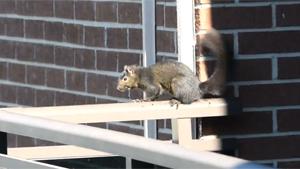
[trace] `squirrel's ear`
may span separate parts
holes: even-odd
[[[124,67],[124,71],[127,73],[132,74],[134,73],[134,68],[131,66],[125,65]]]
[[[124,70],[125,72],[128,68],[128,65],[124,65],[123,71]]]

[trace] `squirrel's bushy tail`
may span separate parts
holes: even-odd
[[[218,31],[214,29],[210,29],[206,34],[200,36],[200,38],[198,42],[198,46],[197,46],[200,51],[202,55],[211,55],[217,57],[217,60],[215,68],[213,74],[209,77],[207,81],[200,83],[199,87],[202,93],[205,94],[209,94],[217,96],[219,96],[223,94],[225,90],[226,77],[227,71],[227,64],[226,53],[223,42],[222,38]]]

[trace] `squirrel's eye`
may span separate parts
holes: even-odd
[[[125,77],[124,76],[123,81],[127,81],[127,77]]]

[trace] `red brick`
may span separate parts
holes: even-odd
[[[118,67],[117,68],[118,60],[118,52],[102,51],[97,51],[97,57],[96,55],[97,63],[97,69],[100,70],[117,71]]]
[[[296,26],[300,25],[300,19],[299,21],[298,17],[300,14],[300,4],[292,4],[288,5],[277,5],[276,8],[276,16],[277,26]]]
[[[0,18],[0,35],[6,35],[6,19],[4,18]]]
[[[139,3],[118,3],[118,21],[121,23],[141,23],[142,21],[142,5]]]
[[[132,49],[143,49],[143,36],[142,32],[143,33],[141,29],[129,29],[129,48]]]
[[[17,92],[16,92],[17,90],[15,86],[6,85],[2,84],[0,84],[0,90],[1,88],[0,96],[0,100],[3,102],[12,103],[16,103]]]
[[[300,131],[300,125],[298,120],[300,116],[300,110],[298,109],[287,109],[285,110],[279,110],[277,114],[278,124],[278,130],[282,132],[287,131]]]
[[[271,6],[263,6],[259,7],[226,7],[209,9],[200,9],[203,10],[211,10],[211,14],[213,27],[217,28],[218,29],[242,29],[247,28],[245,29],[254,28],[270,28],[272,25],[272,10]]]
[[[32,44],[26,43],[16,43],[15,53],[15,57],[19,60],[21,60],[32,61],[34,56],[34,46]]]
[[[65,72],[64,70],[54,69],[49,68],[47,69],[46,70],[46,77],[47,77],[46,81],[46,85],[50,87],[61,88],[65,88]]]
[[[244,81],[263,80],[271,80],[272,78],[272,64],[270,59],[257,59],[253,60],[235,60],[234,67],[234,73],[232,76],[234,81]]]
[[[17,104],[29,106],[34,106],[35,104],[35,93],[34,89],[27,87],[17,87]]]
[[[300,31],[276,31],[272,32],[251,32],[239,33],[239,53],[242,54],[248,54],[269,53],[277,53],[294,52],[298,52],[300,51],[300,47],[298,44],[300,43],[300,39],[298,38],[300,35]]]
[[[6,62],[0,62],[0,79],[7,79],[8,65]]]
[[[251,85],[241,86],[239,89],[240,99],[244,106],[249,107],[271,106],[282,106],[295,105],[299,105],[300,101],[300,83],[285,83],[281,84],[271,84]]]
[[[85,82],[86,74],[82,72],[67,71],[66,76],[66,85],[67,89],[81,91],[85,91]]]
[[[17,142],[17,147],[31,147],[35,146],[35,140],[34,138],[18,135],[17,136],[16,140]]]
[[[44,85],[45,83],[45,69],[41,67],[29,66],[27,66],[27,70],[26,74],[27,78],[27,83],[31,84],[40,85]]]
[[[203,134],[206,135],[227,135],[248,134],[269,133],[273,132],[272,131],[272,112],[241,112],[240,114],[223,117],[214,118],[203,118],[202,124]]]
[[[55,93],[54,91],[40,90],[36,90],[36,105],[34,106],[55,106],[55,102],[54,97],[55,99]]]
[[[76,49],[75,52],[75,67],[89,69],[95,69],[95,61],[96,63],[95,51],[93,50],[80,49]]]
[[[12,134],[8,133],[7,136],[7,145],[8,143],[7,147],[9,148],[13,148],[17,147],[17,135]]]
[[[107,47],[112,48],[127,48],[127,29],[112,28],[108,28],[110,29],[107,29]]]
[[[88,100],[93,99],[95,98],[93,98],[81,95],[77,95],[73,94],[60,92],[56,92],[55,96],[56,106],[65,105],[79,105],[86,104]]]
[[[95,2],[91,1],[76,0],[75,3],[75,18],[77,19],[86,20],[90,20],[94,21],[95,19],[95,13],[94,6]]]
[[[74,17],[74,1],[64,0],[56,0],[54,1],[55,5],[55,16],[57,17],[73,19]]]
[[[87,76],[87,91],[90,93],[105,95],[107,94],[107,85],[110,85],[108,84],[107,83],[106,77],[105,75],[101,75],[93,74],[89,73]]]
[[[57,143],[48,141],[39,139],[35,139],[35,143],[34,141],[35,145],[33,146],[54,146],[59,144]]]
[[[21,19],[9,19],[5,21],[6,23],[6,32],[8,36],[11,36],[24,37],[24,27],[23,20]]]
[[[178,59],[174,57],[167,56],[161,55],[157,55],[156,57],[156,61],[159,62],[167,60],[172,60],[177,61]]]
[[[15,3],[15,10],[17,14],[23,15],[27,15],[26,12],[26,0],[16,0]]]
[[[6,41],[0,40],[0,57],[3,58],[15,58],[15,43],[14,43],[10,41]]]
[[[63,32],[64,36],[64,41],[66,42],[78,44],[83,44],[83,26],[79,25],[71,24],[65,24],[63,25],[64,31],[63,29],[64,33]]]
[[[8,80],[14,81],[17,82],[25,83],[25,66],[20,64],[14,64],[10,63],[8,66]]]
[[[61,47],[55,47],[55,64],[59,65],[70,66],[74,66],[75,64],[75,52],[73,48]]]
[[[164,20],[165,16],[165,7],[164,5],[160,5],[156,4],[156,18],[155,16],[156,21],[156,25],[159,26],[164,26],[165,18]]]
[[[121,52],[120,54],[119,52],[118,59],[119,63],[118,64],[118,70],[119,72],[123,71],[124,65],[140,65],[141,61],[141,56],[139,54],[125,53]]]
[[[0,13],[14,13],[15,11],[15,2],[11,0],[1,0],[0,3]]]
[[[42,16],[53,16],[53,0],[45,0],[41,1],[33,0],[27,0],[26,3],[26,13],[27,15]]]
[[[116,2],[96,2],[96,19],[97,21],[112,22],[116,22],[117,20],[117,6],[118,6]]]
[[[26,20],[25,23],[25,36],[26,38],[43,39],[44,37],[44,22],[42,21],[30,20]]]
[[[64,31],[63,23],[57,22],[46,22],[45,25],[45,38],[46,40],[59,41],[63,41],[63,29]]]
[[[35,48],[35,61],[46,63],[50,63],[53,64],[54,62],[54,48],[53,46],[43,45],[36,45]]]
[[[300,136],[295,135],[293,136],[269,137],[261,138],[253,138],[239,139],[238,141],[238,145],[239,157],[242,158],[250,160],[261,160],[276,159],[295,158],[299,158],[300,156]]]
[[[85,32],[84,30],[85,36],[85,40],[84,44],[88,46],[104,47],[105,43],[104,45],[105,37],[105,32],[104,28],[94,27],[85,27]]]
[[[175,33],[170,31],[162,31],[158,30],[160,31],[156,31],[156,41],[157,51],[160,52],[166,52],[175,53]]]
[[[128,133],[135,135],[143,136],[144,133],[142,129],[133,128],[129,127],[116,124],[110,123],[108,123],[108,129],[121,132]]]
[[[290,58],[278,58],[278,78],[281,79],[295,79],[300,78],[300,57],[292,57]]]
[[[170,7],[165,7],[165,25],[166,27],[177,28],[177,11],[176,7],[172,7],[168,6]]]

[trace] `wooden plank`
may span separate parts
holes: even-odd
[[[101,122],[124,121],[142,120],[165,119],[186,118],[201,117],[205,117],[224,116],[228,115],[227,105],[225,99],[204,99],[197,102],[187,105],[180,104],[178,108],[175,106],[170,106],[169,101],[146,102],[138,103],[131,103],[105,104],[87,105],[65,106],[42,107],[28,108],[4,108],[0,109],[2,111],[32,116],[67,122],[78,123],[92,123]]]
[[[8,148],[8,155],[11,156],[24,159],[31,160],[44,160],[63,159],[86,158],[97,157],[103,157],[116,156],[109,153],[93,150],[75,146],[67,145],[63,145],[59,146],[50,146],[30,147],[29,147]]]

